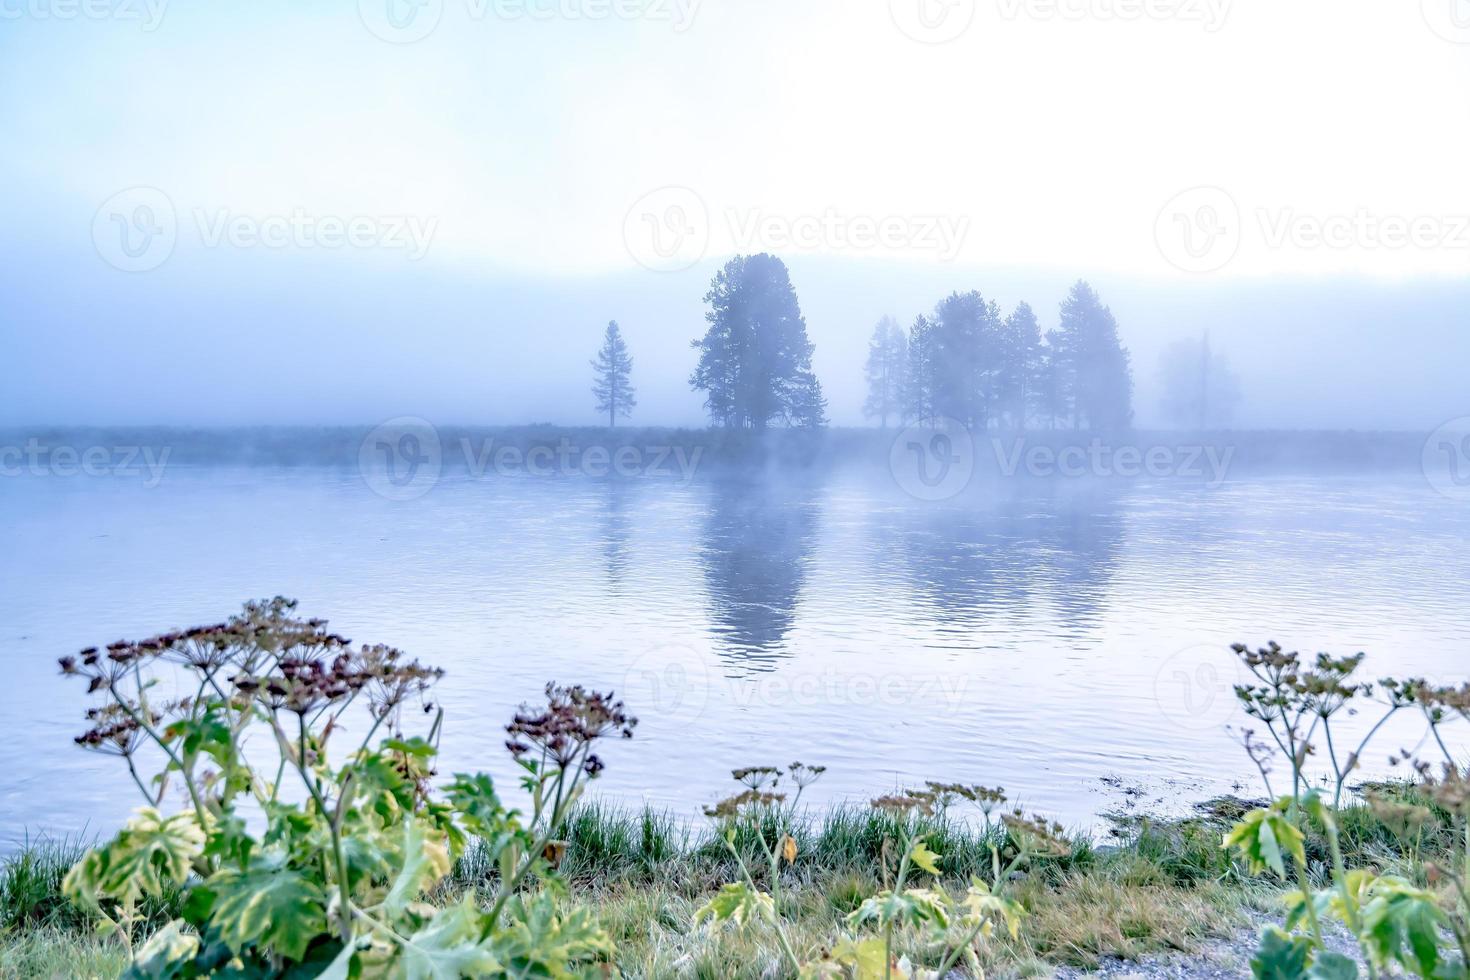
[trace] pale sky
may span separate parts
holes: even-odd
[[[634,352],[642,424],[699,424],[702,398],[687,385],[709,277],[731,253],[772,251],[789,262],[835,423],[861,422],[862,361],[873,325],[885,313],[908,323],[952,290],[979,289],[1007,307],[1028,300],[1049,328],[1070,283],[1086,277],[1113,307],[1134,357],[1139,421],[1156,420],[1155,363],[1168,342],[1208,331],[1248,379],[1241,425],[1430,428],[1465,413],[1463,367],[1470,345],[1470,0],[0,0],[0,340],[8,375],[0,390],[0,422],[369,422],[404,414],[467,422],[595,422],[585,367],[608,320],[618,318]]]
[[[158,188],[177,211],[179,250],[198,247],[219,216],[416,217],[431,231],[427,259],[445,266],[583,274],[636,268],[655,226],[692,233],[670,262],[742,251],[896,255],[913,261],[1097,269],[1144,278],[1349,273],[1389,277],[1470,273],[1470,42],[1470,5],[1461,0],[625,0],[236,0],[0,0],[0,211],[43,240],[89,239],[93,213],[119,190]],[[1224,236],[1193,238],[1195,253],[1178,253],[1189,220]],[[1414,241],[1395,243],[1393,224],[1415,222]],[[867,239],[886,227],[887,247]]]

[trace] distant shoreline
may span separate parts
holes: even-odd
[[[1177,475],[1199,469],[1207,476],[1225,461],[1230,472],[1422,472],[1427,433],[1396,431],[1308,430],[1231,430],[1207,432],[1138,429],[1114,433],[1062,429],[996,430],[975,433],[957,451],[972,458],[976,472],[993,475]],[[550,476],[558,460],[579,460],[589,451],[615,473],[618,450],[639,451],[644,462],[661,452],[671,456],[682,450],[685,467],[696,450],[701,464],[715,469],[818,468],[867,463],[883,469],[907,450],[894,445],[904,429],[833,427],[819,430],[769,429],[762,433],[707,428],[558,426],[550,425],[478,426],[422,426],[420,443],[434,442],[446,472],[494,469],[499,459],[545,465]],[[116,454],[136,450],[167,456],[168,465],[356,468],[373,453],[371,441],[381,441],[382,426],[257,426],[253,427],[73,426],[0,427],[0,464],[8,476],[23,473],[28,465],[49,466],[54,459],[79,466],[87,452]],[[932,431],[923,428],[908,439],[929,440]],[[1152,473],[1151,460],[1162,467]]]

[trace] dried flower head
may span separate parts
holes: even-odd
[[[1010,813],[1002,815],[1001,819],[1010,834],[1018,840],[1024,850],[1036,856],[1062,857],[1071,853],[1071,843],[1066,839],[1064,826],[1055,821],[1048,821],[1040,817],[1028,817],[1018,808]]]
[[[798,762],[793,762],[788,767],[787,771],[792,781],[800,789],[804,789],[817,781],[826,772],[826,767],[818,765],[808,765]]]
[[[733,770],[731,775],[734,780],[754,790],[760,790],[767,786],[775,786],[779,781],[782,771],[778,768],[766,766],[760,767],[746,767]]]
[[[871,800],[871,805],[876,809],[898,816],[904,816],[915,812],[925,815],[933,815],[935,803],[934,795],[924,792],[910,791],[903,793],[886,795]]]
[[[766,793],[752,788],[741,793],[723,800],[704,809],[705,816],[720,820],[729,820],[754,811],[764,810],[784,803],[786,798],[785,794]]]
[[[590,753],[590,745],[606,737],[631,738],[638,720],[628,714],[623,703],[613,695],[587,691],[580,686],[566,687],[548,684],[545,692],[548,703],[543,710],[523,706],[507,729],[512,737],[507,743],[508,750],[517,757],[535,750],[564,770],[575,765],[594,776],[604,768],[602,761]]]

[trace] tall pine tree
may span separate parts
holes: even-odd
[[[813,348],[788,271],[781,259],[765,254],[733,257],[715,277],[706,296],[708,330],[693,346],[700,352],[699,362],[690,380],[692,388],[706,393],[705,406],[714,422],[728,427],[761,430],[774,422],[811,427],[825,424],[825,399],[811,367]]]
[[[939,360],[936,338],[936,326],[933,320],[920,314],[910,329],[908,341],[908,366],[905,379],[904,416],[921,424],[932,425],[937,421],[936,393],[938,388]]]
[[[870,343],[865,370],[868,392],[864,407],[865,417],[879,419],[881,427],[886,428],[890,415],[902,419],[908,355],[907,339],[901,327],[893,318],[885,316],[878,323]]]
[[[1003,323],[1000,343],[1001,365],[996,384],[999,417],[1014,429],[1026,429],[1043,383],[1042,347],[1040,326],[1033,310],[1027,303],[1021,302]]]
[[[1127,429],[1132,423],[1132,393],[1133,385],[1129,352],[1121,343],[1116,322],[1109,308],[1102,304],[1097,294],[1087,282],[1078,280],[1061,306],[1059,352],[1062,356],[1063,386],[1070,396],[1073,427],[1103,430]]]
[[[596,400],[596,408],[599,413],[607,413],[609,428],[614,427],[619,417],[628,418],[636,405],[635,390],[630,383],[632,359],[616,321],[611,321],[606,328],[603,343],[596,356],[590,363],[596,373],[592,390]]]

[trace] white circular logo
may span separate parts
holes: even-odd
[[[1430,485],[1443,496],[1457,500],[1470,500],[1470,417],[1463,417],[1448,422],[1435,431],[1426,442],[1422,454],[1423,471]]]
[[[654,191],[641,198],[629,211],[624,221],[624,241],[631,255],[640,264],[653,271],[668,272],[681,271],[692,267],[704,257],[710,238],[710,222],[707,207],[699,195],[688,188],[671,186]]]
[[[1235,717],[1240,708],[1234,686],[1247,680],[1238,658],[1227,645],[1201,644],[1176,652],[1162,663],[1154,679],[1154,697],[1161,713],[1179,728],[1202,732],[1221,729]]]
[[[927,44],[942,44],[956,39],[966,32],[973,22],[976,12],[976,0],[889,0],[890,12],[895,25],[909,38]]]
[[[92,229],[94,245],[100,257],[110,265],[125,272],[145,272],[161,266],[172,254],[176,244],[178,230],[176,213],[170,198],[162,191],[154,187],[138,186],[117,193],[104,202],[95,214]]]
[[[1421,8],[1425,21],[1438,36],[1453,43],[1462,44],[1470,44],[1470,0],[1421,0]]]
[[[402,44],[414,43],[426,37],[437,28],[443,13],[443,0],[358,0],[359,15],[362,22],[373,35],[389,43]]]
[[[629,705],[636,705],[639,712],[645,716],[658,718],[660,724],[689,725],[699,720],[708,706],[712,692],[722,675],[717,664],[710,654],[685,645],[673,644],[655,648],[637,657],[628,664],[619,694]]]
[[[422,497],[435,486],[442,472],[442,443],[435,427],[426,420],[415,417],[400,417],[388,421],[372,430],[361,444],[359,452],[359,470],[365,482],[374,493],[392,501],[408,501]]]
[[[899,487],[917,499],[928,501],[939,501],[949,499],[961,493],[968,485],[974,472],[975,450],[973,439],[967,427],[953,418],[940,418],[935,425],[912,425],[901,432],[891,446],[889,460],[890,471]]]
[[[1165,259],[1181,270],[1192,273],[1209,273],[1224,268],[1235,256],[1241,243],[1242,225],[1240,210],[1234,198],[1226,191],[1217,187],[1197,187],[1180,193],[1164,206],[1156,219],[1155,232],[1157,246]]]

